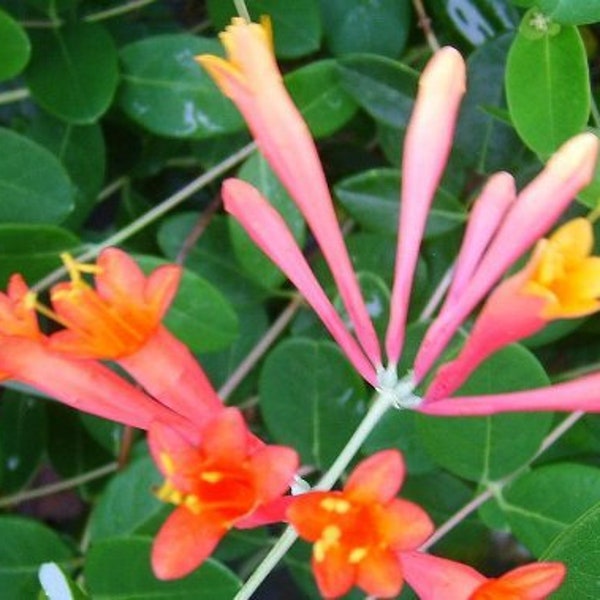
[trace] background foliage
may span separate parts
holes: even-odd
[[[271,171],[254,151],[240,116],[193,60],[194,54],[222,52],[215,36],[235,12],[227,0],[1,0],[0,5],[0,281],[19,270],[34,284],[60,266],[59,252],[97,251],[101,245],[122,244],[148,269],[167,259],[184,262],[185,279],[166,324],[192,348],[227,401],[241,405],[262,437],[297,448],[310,476],[331,463],[365,411],[370,393],[309,312],[303,309],[277,270],[251,244],[245,233],[219,210],[219,183],[223,173],[234,173],[258,186],[282,212],[319,270],[324,271],[301,218]],[[34,598],[42,589],[52,599],[93,597],[104,600],[133,597],[230,599],[271,542],[276,530],[231,533],[210,562],[184,580],[163,584],[152,577],[148,559],[151,537],[169,510],[151,495],[159,480],[141,436],[10,387],[0,401],[0,589],[5,600]],[[423,308],[455,255],[471,197],[486,175],[503,168],[525,182],[566,138],[600,124],[596,107],[600,3],[547,0],[431,0],[425,3],[431,30],[441,43],[457,46],[468,60],[469,82],[452,157],[430,219],[416,284],[405,367],[423,333]],[[411,474],[402,493],[422,504],[439,524],[483,491],[488,501],[435,545],[434,552],[467,561],[491,576],[529,558],[556,559],[574,566],[557,598],[597,599],[600,564],[596,548],[600,530],[600,422],[595,415],[572,418],[543,454],[539,446],[564,415],[509,415],[472,419],[437,419],[407,414],[389,414],[365,444],[365,454],[389,446],[404,451]],[[288,86],[318,142],[352,254],[370,299],[381,308],[374,321],[381,330],[387,321],[397,217],[401,142],[415,94],[417,73],[431,52],[411,0],[247,0],[252,16],[271,15],[277,53]],[[596,317],[553,327],[521,346],[509,347],[485,363],[467,383],[469,393],[537,387],[598,366],[600,320]],[[256,598],[317,598],[304,545],[296,544],[283,569],[261,589]],[[598,207],[600,175],[570,211],[579,215]],[[249,371],[237,369],[267,332],[275,333],[275,344],[251,355]],[[59,480],[60,494],[42,487],[38,498],[31,490]]]

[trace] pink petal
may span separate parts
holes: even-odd
[[[459,300],[435,320],[426,335],[415,361],[415,377],[418,382],[431,367],[463,321],[508,268],[541,237],[545,234],[579,191],[590,182],[593,175],[599,142],[593,133],[583,133],[566,142],[548,162],[543,171],[520,193],[481,260],[472,278]]]
[[[223,183],[223,197],[226,210],[236,218],[263,252],[281,269],[304,296],[360,374],[374,386],[376,382],[376,373],[374,368],[350,334],[316,279],[284,221],[268,202],[249,184],[240,180],[230,179]]]
[[[390,321],[386,337],[386,349],[389,361],[393,364],[397,364],[403,345],[404,331],[415,267],[429,209],[449,155],[460,101],[465,90],[466,69],[463,59],[455,49],[448,47],[435,53],[420,77],[418,95],[406,134],[403,154],[401,204],[394,284],[392,293]]]
[[[117,248],[111,247],[104,250],[100,253],[96,264],[101,270],[95,277],[96,288],[100,296],[109,301],[118,301],[124,298],[131,298],[133,302],[139,302],[143,300],[146,278],[135,260],[123,251]]]
[[[600,412],[600,372],[565,383],[558,384],[550,387],[510,393],[448,398],[434,402],[426,402],[421,405],[418,410],[426,414],[451,416],[476,416],[496,414],[506,412],[564,411],[569,412],[575,411]]]
[[[501,283],[490,296],[477,319],[469,336],[457,359],[441,367],[427,391],[425,397],[427,401],[433,401],[448,397],[463,384],[474,370],[487,358],[502,347],[534,334],[544,328],[548,321],[541,316],[546,303],[546,299],[522,292],[537,264],[535,256],[522,271]]]
[[[452,278],[452,282],[445,301],[445,307],[450,306],[456,302],[471,278],[484,252],[506,213],[516,198],[515,182],[512,176],[507,173],[501,172],[490,177],[477,199],[471,212]]]
[[[215,514],[207,513],[193,514],[184,507],[179,507],[170,515],[161,528],[154,541],[151,560],[154,573],[160,579],[167,580],[181,578],[199,567],[204,560],[209,557],[228,529]]]
[[[155,398],[163,404],[193,422],[200,428],[209,419],[223,408],[223,404],[197,361],[186,346],[177,339],[164,327],[160,325],[157,330],[137,352],[119,359],[118,363]]]
[[[201,453],[196,446],[176,429],[162,422],[153,422],[149,428],[147,439],[151,456],[163,475],[170,479],[188,473],[188,465],[200,464],[202,457]]]
[[[360,463],[349,476],[344,488],[344,493],[353,501],[364,503],[384,503],[396,496],[402,484],[405,474],[405,465],[401,454],[396,450],[385,450],[372,455]]]
[[[247,457],[248,437],[249,432],[239,409],[235,408],[223,408],[206,425],[202,432],[202,448],[207,458],[218,464],[234,464],[239,467]]]
[[[473,591],[482,583],[486,581],[485,577],[472,568],[457,562],[418,552],[404,552],[400,554],[405,579],[417,594],[420,600],[468,600]]]
[[[512,570],[495,580],[488,582],[490,589],[490,595],[482,594],[480,599],[493,598],[494,585],[498,583],[501,591],[508,595],[512,593],[512,597],[517,597],[523,600],[544,600],[560,586],[566,574],[566,567],[561,563],[533,563]],[[479,599],[479,595],[475,593],[474,600]]]

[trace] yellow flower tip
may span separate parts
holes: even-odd
[[[24,298],[23,303],[24,307],[29,310],[33,310],[37,308],[39,304],[37,298],[37,293],[30,290],[26,294]]]
[[[419,80],[419,84],[420,88],[428,88],[440,98],[445,99],[463,95],[466,90],[466,66],[462,55],[455,49],[449,46],[443,48],[435,53],[426,66]]]
[[[573,137],[563,144],[548,162],[546,168],[558,178],[565,181],[572,177],[576,177],[582,187],[590,183],[594,174],[599,147],[599,141],[597,136],[590,132],[586,132]]]

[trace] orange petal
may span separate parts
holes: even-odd
[[[158,578],[163,580],[180,578],[188,574],[199,566],[212,552],[227,531],[227,527],[212,513],[193,514],[185,508],[178,508],[169,517],[163,525],[154,541],[151,560],[154,573]]]
[[[248,442],[248,430],[240,411],[235,408],[224,408],[215,417],[208,422],[203,432],[202,446],[205,453],[212,461],[238,465],[246,459]]]
[[[370,595],[379,598],[389,598],[396,597],[401,591],[403,584],[403,576],[402,567],[399,557],[393,552],[389,550],[371,549],[367,554],[363,560],[357,565],[357,572],[356,585],[366,592]]]
[[[97,260],[97,265],[101,270],[94,278],[99,295],[109,301],[128,299],[132,301],[140,301],[143,297],[146,278],[137,263],[128,254],[117,248],[107,248],[101,252]]]
[[[356,575],[356,566],[349,562],[347,552],[341,545],[328,550],[323,560],[317,561],[313,555],[312,565],[318,587],[321,593],[324,598],[334,598],[346,594],[355,583]]]
[[[420,546],[433,532],[435,528],[433,523],[425,511],[415,503],[401,499],[394,499],[378,511],[373,510],[373,517],[381,540],[397,551],[413,550]]]
[[[332,514],[323,508],[323,501],[327,499],[340,499],[344,496],[339,492],[326,492],[317,491],[310,492],[294,497],[287,511],[287,518],[302,538],[309,541],[315,541],[319,539],[324,528],[331,523]]]
[[[351,499],[362,503],[381,502],[385,503],[397,494],[403,481],[405,473],[404,463],[401,454],[396,450],[384,450],[371,456],[360,463],[349,477],[343,490]]]
[[[271,501],[285,493],[292,481],[293,476],[298,467],[299,460],[296,451],[287,447],[270,445],[258,449],[250,458],[250,467],[253,473],[254,484],[258,502],[262,503]]]

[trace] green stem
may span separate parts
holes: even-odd
[[[250,155],[256,148],[255,143],[250,143],[197,178],[168,198],[122,229],[99,244],[95,245],[87,251],[76,257],[77,262],[84,262],[94,259],[102,249],[119,244],[135,234],[151,223],[167,213],[176,206],[242,161]],[[57,281],[66,274],[65,267],[60,267],[31,287],[33,291],[39,292]]]
[[[239,16],[246,20],[247,22],[251,22],[251,19],[248,10],[244,1],[245,0],[234,0],[234,4]]]
[[[0,498],[0,506],[1,508],[18,504],[23,502],[29,500],[54,494],[71,489],[85,483],[105,476],[112,473],[118,469],[118,463],[113,462],[73,478],[15,494],[11,496],[7,496]]]
[[[358,452],[361,446],[385,413],[393,406],[395,398],[391,393],[378,393],[369,410],[352,436],[335,461],[314,487],[313,490],[329,490],[336,482]],[[296,540],[297,535],[292,527],[288,527],[271,550],[248,579],[233,600],[249,600],[258,587],[279,562]]]
[[[590,103],[591,110],[591,114],[593,122],[595,127],[600,127],[600,112],[596,103],[594,95],[590,92],[591,104]]]
[[[30,91],[26,88],[19,88],[21,89],[12,90],[0,93],[0,105],[8,104],[14,102],[22,100],[30,96]]]
[[[109,9],[90,14],[83,18],[84,21],[89,23],[96,22],[134,11],[155,2],[157,0],[133,0],[129,2]]]

